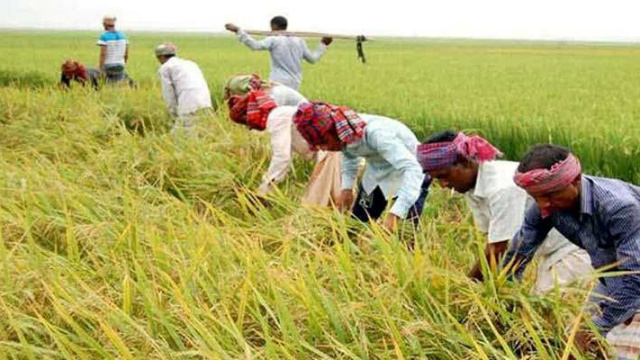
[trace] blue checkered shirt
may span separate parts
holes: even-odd
[[[504,260],[505,265],[515,256],[520,263],[515,272],[516,277],[520,278],[524,269],[544,240],[551,229],[555,228],[569,240],[587,251],[595,269],[616,264],[610,271],[640,272],[640,187],[635,186],[615,179],[601,178],[583,175],[581,183],[580,206],[580,214],[570,211],[556,211],[546,218],[542,217],[538,207],[534,205],[528,209],[524,222],[513,240]],[[593,320],[604,335],[612,328],[624,322],[640,310],[640,273],[630,273],[625,275],[601,278],[605,289],[604,295],[612,300],[601,303],[602,315]]]

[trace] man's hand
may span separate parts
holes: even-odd
[[[239,27],[231,23],[226,23],[225,26],[226,30],[230,31],[234,33],[237,33],[240,29]]]
[[[389,213],[385,219],[384,224],[385,228],[392,233],[395,229],[397,224],[400,219],[401,218],[396,215],[391,213]]]
[[[578,349],[583,352],[587,352],[592,349],[596,346],[596,337],[590,331],[581,330],[576,333],[575,339],[575,343]]]
[[[321,40],[322,43],[327,46],[331,44],[333,40],[333,38],[331,37],[323,37]]]
[[[351,189],[343,189],[340,195],[338,206],[338,207],[342,213],[343,213],[351,209],[354,199],[353,190]]]

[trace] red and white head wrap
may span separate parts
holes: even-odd
[[[563,189],[569,186],[581,173],[581,166],[579,160],[570,152],[567,158],[555,164],[549,169],[536,169],[523,173],[517,172],[514,176],[514,182],[533,196],[549,194]]]
[[[278,106],[266,91],[259,89],[257,90],[252,90],[248,93],[244,95],[234,95],[230,97],[228,101],[229,113],[230,118],[235,122],[249,127],[250,129],[265,130],[268,118],[271,111]]]
[[[468,136],[460,131],[453,141],[421,144],[417,148],[417,157],[424,170],[429,171],[433,171],[447,168],[455,164],[459,154],[466,156],[480,162],[490,161],[503,154],[485,139],[476,135]]]

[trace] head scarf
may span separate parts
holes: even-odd
[[[424,170],[429,171],[433,171],[447,168],[456,163],[458,155],[462,155],[470,158],[480,163],[493,160],[497,157],[504,155],[499,150],[482,137],[476,135],[468,136],[460,131],[453,141],[447,142],[428,143],[419,145],[417,149],[418,159]]]
[[[542,195],[552,193],[563,189],[569,186],[581,173],[581,166],[579,161],[571,152],[566,159],[555,164],[549,169],[536,169],[523,173],[517,172],[514,176],[514,181],[517,185],[525,190],[532,195]]]
[[[87,80],[87,74],[85,69],[83,65],[77,61],[71,60],[67,60],[62,64],[61,69],[62,73],[69,78],[74,79],[83,80]]]
[[[242,95],[234,95],[229,98],[228,103],[230,114],[230,118],[235,122],[247,126],[251,129],[264,130],[266,127],[268,116],[273,109],[278,106],[275,102],[264,90],[251,90],[248,94]]]
[[[355,111],[345,106],[338,107],[322,102],[308,102],[300,105],[294,117],[294,121],[299,132],[310,145],[312,149],[327,142],[327,137],[337,134],[338,140],[344,144],[351,144],[363,138],[366,124]]]
[[[268,89],[271,85],[269,82],[264,81],[256,74],[242,74],[240,75],[236,75],[230,78],[225,85],[224,93],[227,98],[231,97],[233,95],[243,95],[248,93],[249,91],[254,90]]]

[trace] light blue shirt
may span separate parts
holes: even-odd
[[[367,164],[363,176],[361,186],[368,195],[377,187],[380,187],[386,199],[397,197],[390,212],[404,219],[409,210],[419,198],[425,175],[416,157],[416,148],[419,143],[413,132],[404,124],[396,120],[377,115],[359,114],[366,123],[364,138],[355,143],[347,145],[342,149],[343,159],[341,167],[343,189],[353,189],[361,157],[365,159]]]
[[[271,69],[270,80],[286,85],[293,89],[298,90],[302,80],[302,70],[301,63],[303,59],[311,63],[317,62],[326,52],[327,46],[321,43],[313,53],[309,50],[306,43],[303,39],[293,36],[269,36],[258,42],[241,29],[238,33],[239,41],[243,43],[252,50],[269,50],[271,58]]]

